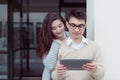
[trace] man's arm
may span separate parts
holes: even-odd
[[[63,65],[59,64],[59,61],[56,65],[54,72],[53,70],[51,77],[52,75],[52,80],[66,80],[66,72],[67,68]]]
[[[92,75],[91,76],[96,80],[101,80],[104,76],[103,63],[103,61],[101,51],[99,47],[97,46],[94,48],[96,49],[94,53],[93,60],[93,62],[92,63],[88,63],[83,66],[84,69],[90,72],[91,72]]]

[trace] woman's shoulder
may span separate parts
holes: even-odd
[[[56,47],[60,45],[58,41],[54,40],[53,41],[51,45],[51,49],[53,47]]]
[[[65,37],[69,37],[69,32],[67,31],[63,32],[65,33]]]

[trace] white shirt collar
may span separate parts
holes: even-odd
[[[80,48],[84,46],[82,45],[88,44],[88,41],[87,40],[83,35],[82,40],[78,45],[75,45],[75,42],[69,37],[68,36],[67,43],[70,47],[71,46],[72,46]]]

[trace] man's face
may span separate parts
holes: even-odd
[[[70,37],[75,40],[77,39],[81,39],[83,35],[85,30],[86,24],[85,20],[81,19],[78,19],[74,17],[70,17],[69,21],[67,22],[66,23],[68,29],[70,34]]]

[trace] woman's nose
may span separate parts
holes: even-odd
[[[60,32],[62,30],[59,28],[57,28],[57,32]]]

